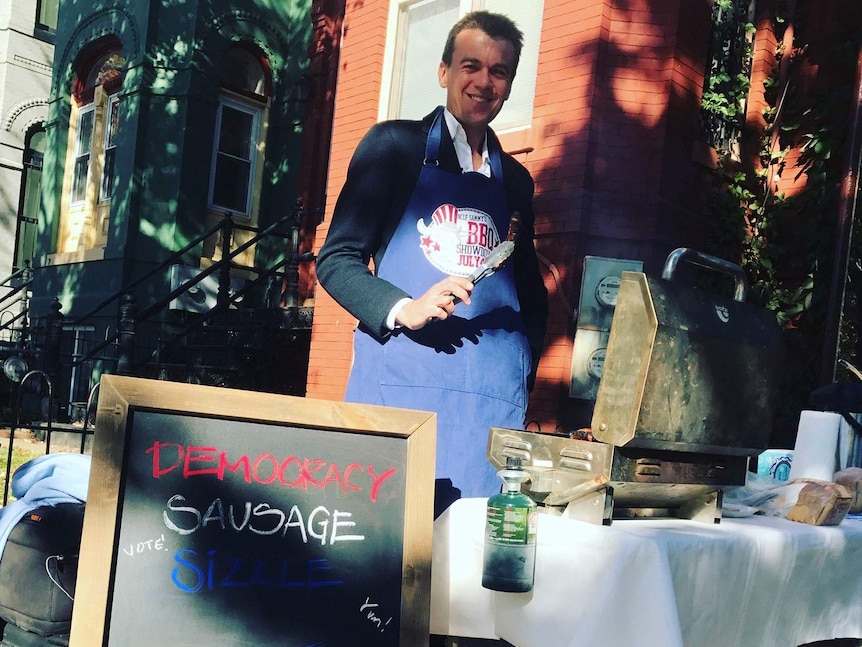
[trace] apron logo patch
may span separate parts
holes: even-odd
[[[498,232],[491,217],[484,212],[466,207],[457,207],[451,204],[443,204],[433,211],[429,224],[423,218],[417,221],[420,248],[428,261],[436,268],[449,275],[468,276],[478,267],[484,264],[489,253],[500,241]]]

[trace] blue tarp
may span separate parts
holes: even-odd
[[[16,500],[0,509],[0,558],[10,533],[16,524],[29,512],[38,507],[63,503],[86,503],[90,469],[90,456],[72,453],[57,453],[42,456],[32,460],[19,467],[12,476],[10,493]]]

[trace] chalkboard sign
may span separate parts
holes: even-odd
[[[70,645],[74,647],[230,646],[345,647],[427,645],[430,619],[430,566],[433,507],[435,417],[433,413],[307,399],[107,375],[101,383]]]

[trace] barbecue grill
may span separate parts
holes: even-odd
[[[722,488],[745,484],[749,459],[767,448],[776,406],[784,353],[779,327],[773,313],[745,302],[748,290],[742,267],[685,247],[669,254],[660,279],[642,273],[623,271],[590,428],[579,437],[499,428],[490,429],[487,458],[501,468],[509,455],[520,457],[532,477],[525,491],[546,508],[588,521],[610,524],[613,518],[667,516],[720,522]],[[733,278],[733,299],[681,283],[678,268],[683,261]]]

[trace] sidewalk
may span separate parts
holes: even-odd
[[[52,426],[50,447],[51,453],[72,451],[81,452],[81,426],[56,423]],[[13,442],[13,450],[20,450],[33,455],[33,457],[44,454],[47,446],[44,436],[44,430],[41,434],[42,440],[29,428],[21,427],[15,430]],[[0,448],[8,451],[10,431],[9,427],[0,427]],[[85,443],[85,453],[89,453],[92,440],[92,426],[87,431],[88,436]]]

